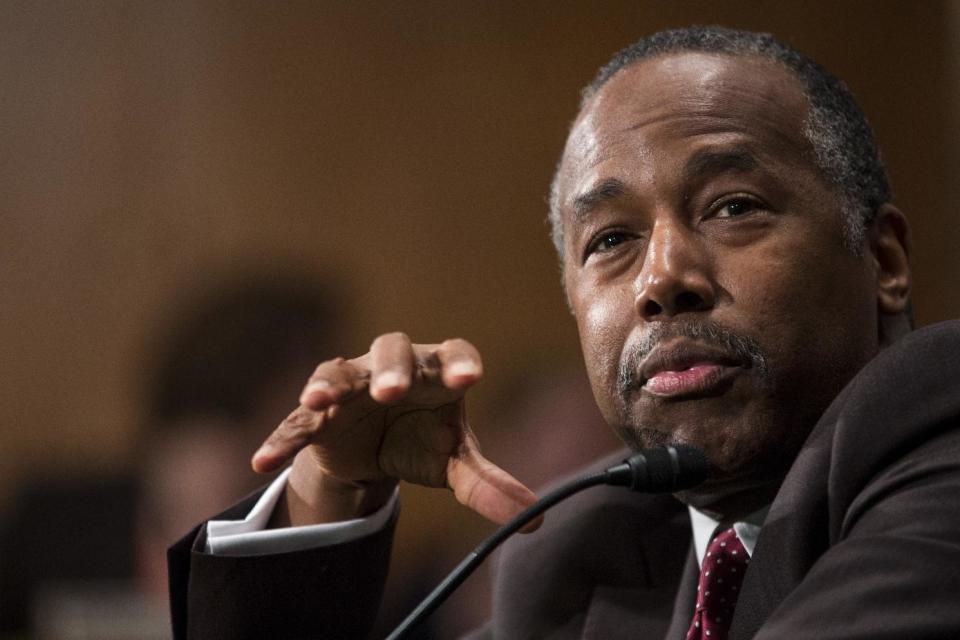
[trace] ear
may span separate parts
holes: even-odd
[[[877,284],[878,310],[883,315],[901,315],[907,310],[911,285],[911,276],[908,260],[908,225],[904,214],[891,204],[884,204],[879,209],[877,215],[869,231],[870,248],[875,262]]]

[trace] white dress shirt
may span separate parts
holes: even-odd
[[[708,545],[715,535],[730,527],[732,525],[721,526],[720,522],[697,510],[692,507],[688,507],[692,527],[695,550],[698,564],[702,566]],[[739,540],[744,547],[748,555],[752,557],[761,528],[769,510],[768,506],[750,515],[742,521],[734,522],[732,526]]]

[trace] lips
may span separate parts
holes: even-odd
[[[682,341],[656,347],[641,363],[640,369],[642,389],[650,394],[663,397],[676,397],[703,394],[711,391],[737,373],[743,365],[728,353],[699,343]]]

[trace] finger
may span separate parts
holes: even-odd
[[[321,426],[324,419],[324,414],[311,411],[304,407],[300,407],[293,412],[276,428],[255,453],[250,464],[257,473],[268,473],[280,467],[296,455],[296,453],[309,444]]]
[[[511,475],[482,456],[471,434],[464,443],[462,454],[450,459],[447,471],[447,481],[458,501],[491,521],[502,525],[536,502],[537,496],[528,488]],[[543,517],[539,517],[524,527],[523,532],[530,532],[539,527]]]
[[[314,411],[320,411],[335,403],[343,401],[348,395],[364,388],[368,383],[369,372],[342,358],[337,358],[320,364],[311,376],[301,394],[299,399],[302,405]]]
[[[450,339],[442,343],[436,350],[436,355],[440,363],[444,385],[452,389],[462,390],[476,383],[483,376],[483,366],[479,352],[472,344],[462,339]]]
[[[398,332],[379,336],[370,347],[370,367],[371,371],[370,394],[377,402],[388,403],[401,399],[409,389],[411,384],[411,376],[414,364],[414,354],[410,340],[405,334]]]

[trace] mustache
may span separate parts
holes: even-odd
[[[758,342],[752,337],[738,333],[714,321],[688,321],[650,324],[638,340],[626,347],[620,361],[618,376],[618,389],[621,396],[626,399],[630,393],[639,387],[640,365],[653,349],[664,341],[679,338],[686,338],[719,348],[757,371],[761,376],[765,376],[768,370],[768,357]]]

